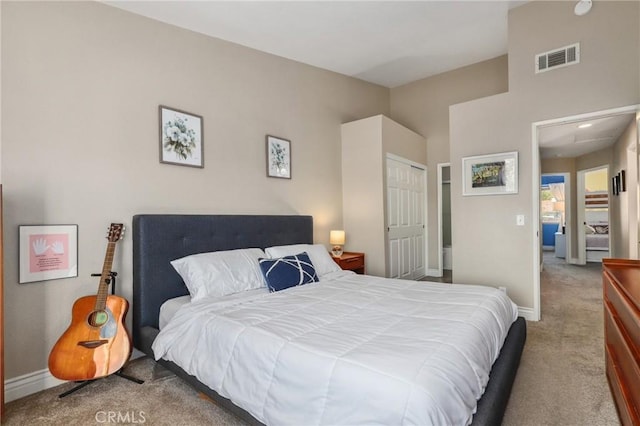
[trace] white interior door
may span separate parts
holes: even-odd
[[[388,248],[389,265],[388,276],[392,278],[411,279],[418,279],[425,276],[426,264],[425,214],[426,210],[426,169],[394,158],[387,158],[386,164],[387,174],[387,214]]]

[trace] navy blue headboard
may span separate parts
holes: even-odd
[[[151,342],[157,332],[160,306],[168,299],[188,294],[188,291],[181,278],[169,263],[172,260],[192,254],[215,251],[245,248],[263,248],[278,245],[313,243],[313,220],[311,216],[241,215],[184,215],[144,214],[134,216],[132,225],[133,241],[133,339],[135,347],[149,354]]]

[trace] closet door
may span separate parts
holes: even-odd
[[[387,158],[387,219],[389,267],[388,274],[389,278],[412,279],[417,279],[425,276],[426,255],[425,246],[425,232],[426,170],[392,158]]]

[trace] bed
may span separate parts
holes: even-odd
[[[590,191],[585,194],[585,237],[586,259],[589,262],[602,262],[602,259],[609,256],[609,226],[608,222],[609,208],[609,198],[608,191]]]
[[[589,262],[602,262],[602,259],[609,256],[609,224],[605,221],[589,221],[585,227],[586,260]]]
[[[155,357],[152,347],[159,333],[159,315],[161,307],[166,301],[187,295],[188,291],[183,281],[168,262],[191,254],[248,248],[262,248],[295,244],[313,244],[313,222],[310,216],[191,215],[136,215],[133,219],[134,292],[133,297],[133,334],[134,346],[149,356]],[[510,326],[499,355],[490,370],[489,380],[479,401],[472,421],[473,425],[500,425],[516,373],[526,337],[526,327],[524,319],[518,318]],[[245,402],[233,402],[185,371],[189,367],[181,368],[176,363],[160,358],[158,362],[181,377],[196,389],[206,394],[222,406],[233,412],[250,424],[264,424],[250,413]],[[355,286],[359,277],[346,277],[340,278]],[[313,286],[302,286],[301,295]],[[396,284],[414,286],[419,283]],[[389,399],[395,396],[390,390]],[[433,284],[425,284],[425,289]],[[341,285],[333,288],[338,291]],[[272,423],[268,419],[263,423]]]

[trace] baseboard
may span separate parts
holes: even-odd
[[[523,317],[527,320],[530,321],[539,321],[539,320],[535,314],[533,308],[522,307],[518,306],[518,315]]]
[[[4,385],[5,393],[5,402],[9,402],[65,383],[67,381],[60,380],[51,375],[49,369],[44,369],[38,371],[26,374],[21,376],[6,380]],[[134,348],[130,360],[146,356],[144,353]]]
[[[39,371],[34,372],[10,379],[5,381],[5,401],[9,402],[58,385],[65,383],[65,381],[60,380],[52,376],[48,369],[44,369]]]
[[[427,272],[427,276],[432,277],[441,277],[444,275],[437,269],[428,269]]]

